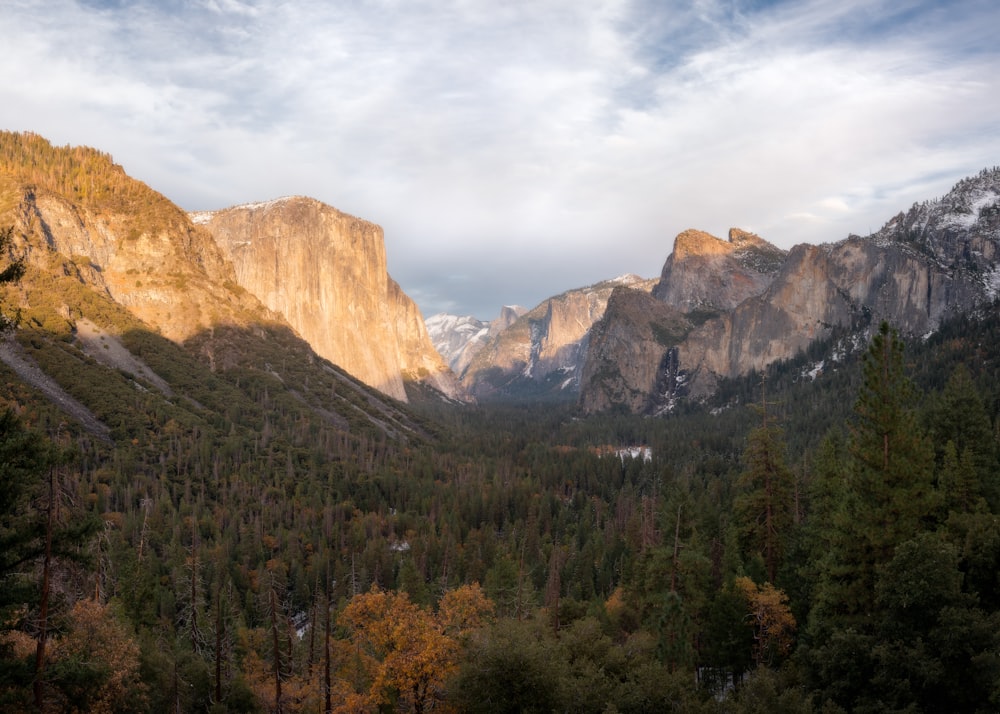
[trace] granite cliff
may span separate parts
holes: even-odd
[[[649,292],[654,283],[631,274],[589,286],[568,291],[544,301],[532,309],[519,315],[513,309],[506,309],[497,320],[493,321],[483,343],[459,375],[467,389],[476,397],[485,399],[512,397],[531,398],[545,396],[567,398],[576,396],[591,328],[604,314],[609,298],[616,287],[628,286]]]
[[[226,258],[233,264],[237,283],[285,320],[320,354],[371,386],[402,401],[407,401],[404,379],[425,380],[448,396],[457,397],[463,392],[432,345],[419,310],[387,273],[382,229],[373,223],[345,214],[312,198],[292,197],[260,203],[248,204],[217,211],[192,214],[192,220],[214,237]]]
[[[792,357],[816,340],[830,337],[836,329],[866,337],[883,319],[907,335],[920,336],[932,331],[947,317],[991,304],[1000,290],[1000,170],[992,169],[958,183],[944,198],[919,204],[889,220],[881,230],[867,237],[852,236],[833,244],[797,246],[782,256],[755,237],[751,244],[757,256],[737,269],[728,257],[739,252],[704,234],[688,231],[679,236],[652,296],[684,313],[693,325],[685,334],[676,333],[670,344],[659,344],[631,316],[636,310],[614,300],[589,339],[605,347],[588,355],[579,401],[588,412],[620,405],[634,411],[655,412],[668,408],[677,396],[704,397],[712,392],[720,378],[734,377]],[[743,232],[730,233],[730,244],[745,240]],[[612,395],[631,395],[612,400]]]
[[[654,297],[684,312],[730,310],[748,298],[761,294],[769,285],[784,261],[786,253],[752,233],[732,228],[727,242],[701,231],[687,229],[676,237],[674,247],[663,268],[660,279],[652,291]]]
[[[195,344],[208,364],[224,368],[240,358],[229,337],[217,344],[213,334],[220,327],[254,330],[265,327],[293,328],[319,356],[329,359],[364,383],[405,402],[405,383],[420,381],[449,396],[461,397],[463,390],[434,349],[417,307],[388,275],[381,228],[308,198],[291,198],[190,216],[154,190],[127,175],[108,155],[85,147],[54,147],[37,134],[0,131],[0,226],[12,225],[15,251],[25,256],[29,270],[17,299],[24,308],[62,300],[51,306],[63,323],[52,328],[76,333],[79,320],[95,318],[86,306],[88,290],[124,309],[129,318],[95,319],[104,330],[149,329],[177,343]]]
[[[683,339],[693,327],[692,322],[679,311],[645,291],[619,287],[610,296],[605,314],[592,328],[588,352],[581,371],[581,384],[587,386],[580,392],[580,405],[586,412],[597,412],[623,408],[629,412],[640,413],[649,411],[649,407],[680,381],[677,371],[676,349],[670,349]]]

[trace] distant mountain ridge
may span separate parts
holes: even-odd
[[[944,319],[991,304],[1000,288],[997,259],[1000,248],[1000,169],[994,168],[962,181],[941,199],[920,204],[888,221],[881,230],[867,237],[851,236],[834,244],[794,246],[779,263],[774,252],[768,250],[762,290],[725,309],[725,296],[716,300],[717,314],[686,313],[704,321],[657,349],[637,330],[621,334],[630,317],[617,311],[615,301],[591,336],[591,344],[605,343],[604,332],[617,329],[619,344],[629,344],[633,353],[641,343],[649,346],[647,359],[637,366],[625,350],[590,351],[579,401],[586,411],[599,411],[616,406],[647,413],[659,412],[681,396],[698,398],[712,393],[719,379],[739,376],[792,357],[817,340],[830,337],[837,329],[867,336],[884,319],[905,334],[920,336],[934,330]],[[698,263],[676,260],[676,247],[653,294],[662,297],[677,294],[676,284],[701,285],[716,283],[721,262]],[[624,390],[634,397],[626,403],[612,396]],[[682,309],[691,303],[672,301]]]
[[[694,229],[679,233],[657,281],[615,285],[613,280],[550,298],[489,339],[463,370],[456,370],[469,390],[482,400],[504,396],[529,400],[556,390],[576,397],[585,413],[619,409],[642,413],[661,413],[682,398],[701,398],[712,393],[719,379],[736,377],[794,356],[814,342],[845,331],[866,339],[882,319],[906,334],[920,336],[932,331],[945,319],[990,304],[1000,292],[1000,169],[992,168],[961,181],[942,198],[918,204],[890,219],[877,233],[817,246],[800,244],[785,252],[754,234],[733,227],[727,241]],[[550,330],[567,313],[576,316],[577,331]],[[597,310],[581,309],[584,294],[596,299]]]
[[[865,337],[883,319],[910,336],[928,335],[945,319],[990,305],[1000,290],[1000,168],[987,169],[960,182],[941,199],[920,203],[893,217],[875,234],[817,246],[801,244],[785,252],[746,230],[732,229],[726,241],[694,229],[679,234],[657,280],[625,276],[555,295],[529,310],[507,309],[490,325],[441,317],[428,328],[415,305],[387,273],[381,228],[311,199],[296,196],[190,216],[146,185],[129,177],[107,154],[83,147],[54,147],[36,134],[0,132],[0,225],[14,227],[14,251],[24,255],[30,268],[22,285],[6,292],[42,328],[82,346],[78,325],[85,319],[119,338],[130,331],[151,331],[195,352],[212,371],[242,365],[257,348],[239,340],[263,340],[289,329],[309,342],[313,359],[326,359],[388,396],[404,401],[426,389],[444,399],[576,399],[585,412],[620,409],[656,415],[682,399],[711,395],[719,382],[792,357],[815,342],[842,332]],[[281,371],[269,363],[253,367],[273,376]]]
[[[484,334],[480,327],[464,345],[458,327],[470,324],[469,319],[452,316],[438,316],[433,324],[441,343],[454,344],[453,353],[462,355],[455,363],[456,373],[470,393],[478,399],[527,399],[542,398],[575,399],[591,327],[604,313],[609,298],[616,287],[625,286],[648,292],[656,282],[633,275],[624,275],[586,287],[570,290],[550,298],[530,310],[506,307]],[[456,330],[446,331],[446,325],[454,325]]]

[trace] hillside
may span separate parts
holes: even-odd
[[[29,287],[46,276],[73,275],[82,285],[120,305],[139,322],[179,344],[220,325],[248,328],[270,325],[290,326],[306,339],[318,353],[394,399],[407,400],[404,383],[422,381],[454,398],[464,396],[431,344],[418,309],[387,275],[381,229],[308,199],[270,202],[251,217],[252,207],[201,215],[199,225],[159,194],[127,176],[108,156],[87,148],[54,147],[37,135],[4,132],[0,139],[0,219],[14,227],[15,249],[25,255],[30,269],[25,284]],[[106,329],[118,328],[78,309],[76,316],[89,317]],[[77,307],[69,301],[62,312]],[[256,244],[256,253],[244,247]],[[253,267],[255,257],[264,263]]]

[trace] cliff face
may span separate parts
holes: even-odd
[[[347,215],[314,199],[295,197],[192,215],[193,220],[210,232],[227,258],[233,263],[237,283],[286,320],[319,353],[367,384],[405,402],[404,377],[427,378],[452,397],[459,394],[457,384],[449,382],[448,369],[433,348],[418,309],[387,274],[382,230],[378,225]]]
[[[93,209],[48,190],[7,178],[4,182],[3,199],[13,223],[19,250],[23,251],[31,268],[43,274],[75,275],[82,283],[94,287],[171,340],[181,342],[219,322],[238,325],[272,319],[258,301],[236,288],[234,271],[208,233],[190,223],[184,213],[156,193],[146,197],[141,210],[127,204],[119,210]]]
[[[705,324],[679,345],[679,361],[690,374],[689,386],[694,397],[712,392],[718,377],[733,377],[794,356],[815,340],[828,337],[836,327],[865,332],[885,319],[904,334],[921,335],[934,330],[944,318],[971,310],[990,299],[982,273],[953,269],[911,245],[874,236],[867,238],[852,237],[833,245],[795,247],[781,272],[765,293],[742,303],[732,311]]]
[[[396,282],[390,279],[388,284],[389,290],[388,308],[395,317],[395,334],[398,358],[404,381],[421,382],[454,399],[467,399],[466,393],[451,370],[445,363],[439,352],[435,349],[421,313],[415,302],[409,298]]]
[[[612,291],[619,286],[631,286],[651,290],[652,281],[644,281],[636,276],[624,276],[588,287],[569,291],[546,300],[503,327],[513,315],[502,316],[499,323],[494,321],[485,345],[476,353],[462,376],[463,382],[474,396],[486,398],[517,393],[524,395],[559,392],[576,394],[588,344],[590,329],[603,315]]]
[[[671,399],[678,383],[676,349],[671,349],[692,329],[692,324],[676,309],[644,291],[620,287],[613,291],[604,314],[591,330],[588,353],[581,374],[581,384],[585,386],[580,395],[580,405],[587,412],[597,412],[622,407],[631,412],[648,412],[657,405]]]
[[[785,253],[754,234],[733,227],[726,242],[702,231],[686,230],[676,237],[674,247],[663,268],[660,280],[651,292],[656,298],[684,312],[699,310],[730,310],[748,298],[761,294],[768,287],[784,261]]]
[[[959,183],[942,199],[919,204],[891,219],[879,232],[867,237],[852,236],[840,242],[818,246],[800,245],[781,257],[758,238],[731,232],[729,244],[691,230],[679,235],[653,295],[701,324],[671,344],[659,344],[629,317],[609,308],[605,321],[619,320],[622,326],[601,325],[603,332],[620,335],[615,348],[608,339],[600,353],[592,351],[581,387],[581,404],[591,412],[619,404],[637,412],[662,410],[678,393],[698,397],[712,393],[719,378],[734,377],[796,355],[814,341],[830,336],[839,327],[864,337],[884,319],[905,334],[919,336],[934,330],[945,318],[974,310],[998,297],[1000,285],[1000,169],[992,169]],[[613,365],[624,365],[614,372],[636,395],[620,389],[612,399],[606,376]],[[736,242],[751,248],[734,261]],[[655,380],[650,378],[650,369],[659,370]]]

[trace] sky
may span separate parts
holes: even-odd
[[[551,295],[628,273],[657,277],[679,232],[693,227],[724,238],[731,226],[752,231],[782,248],[868,234],[914,203],[942,196],[959,179],[1000,163],[1000,4],[993,0],[358,0],[4,0],[0,9],[0,129],[37,132],[57,145],[86,145],[110,153],[118,164],[186,210],[209,210],[290,195],[306,195],[383,226],[389,272],[427,316],[443,311],[492,320],[507,303],[532,307]]]

